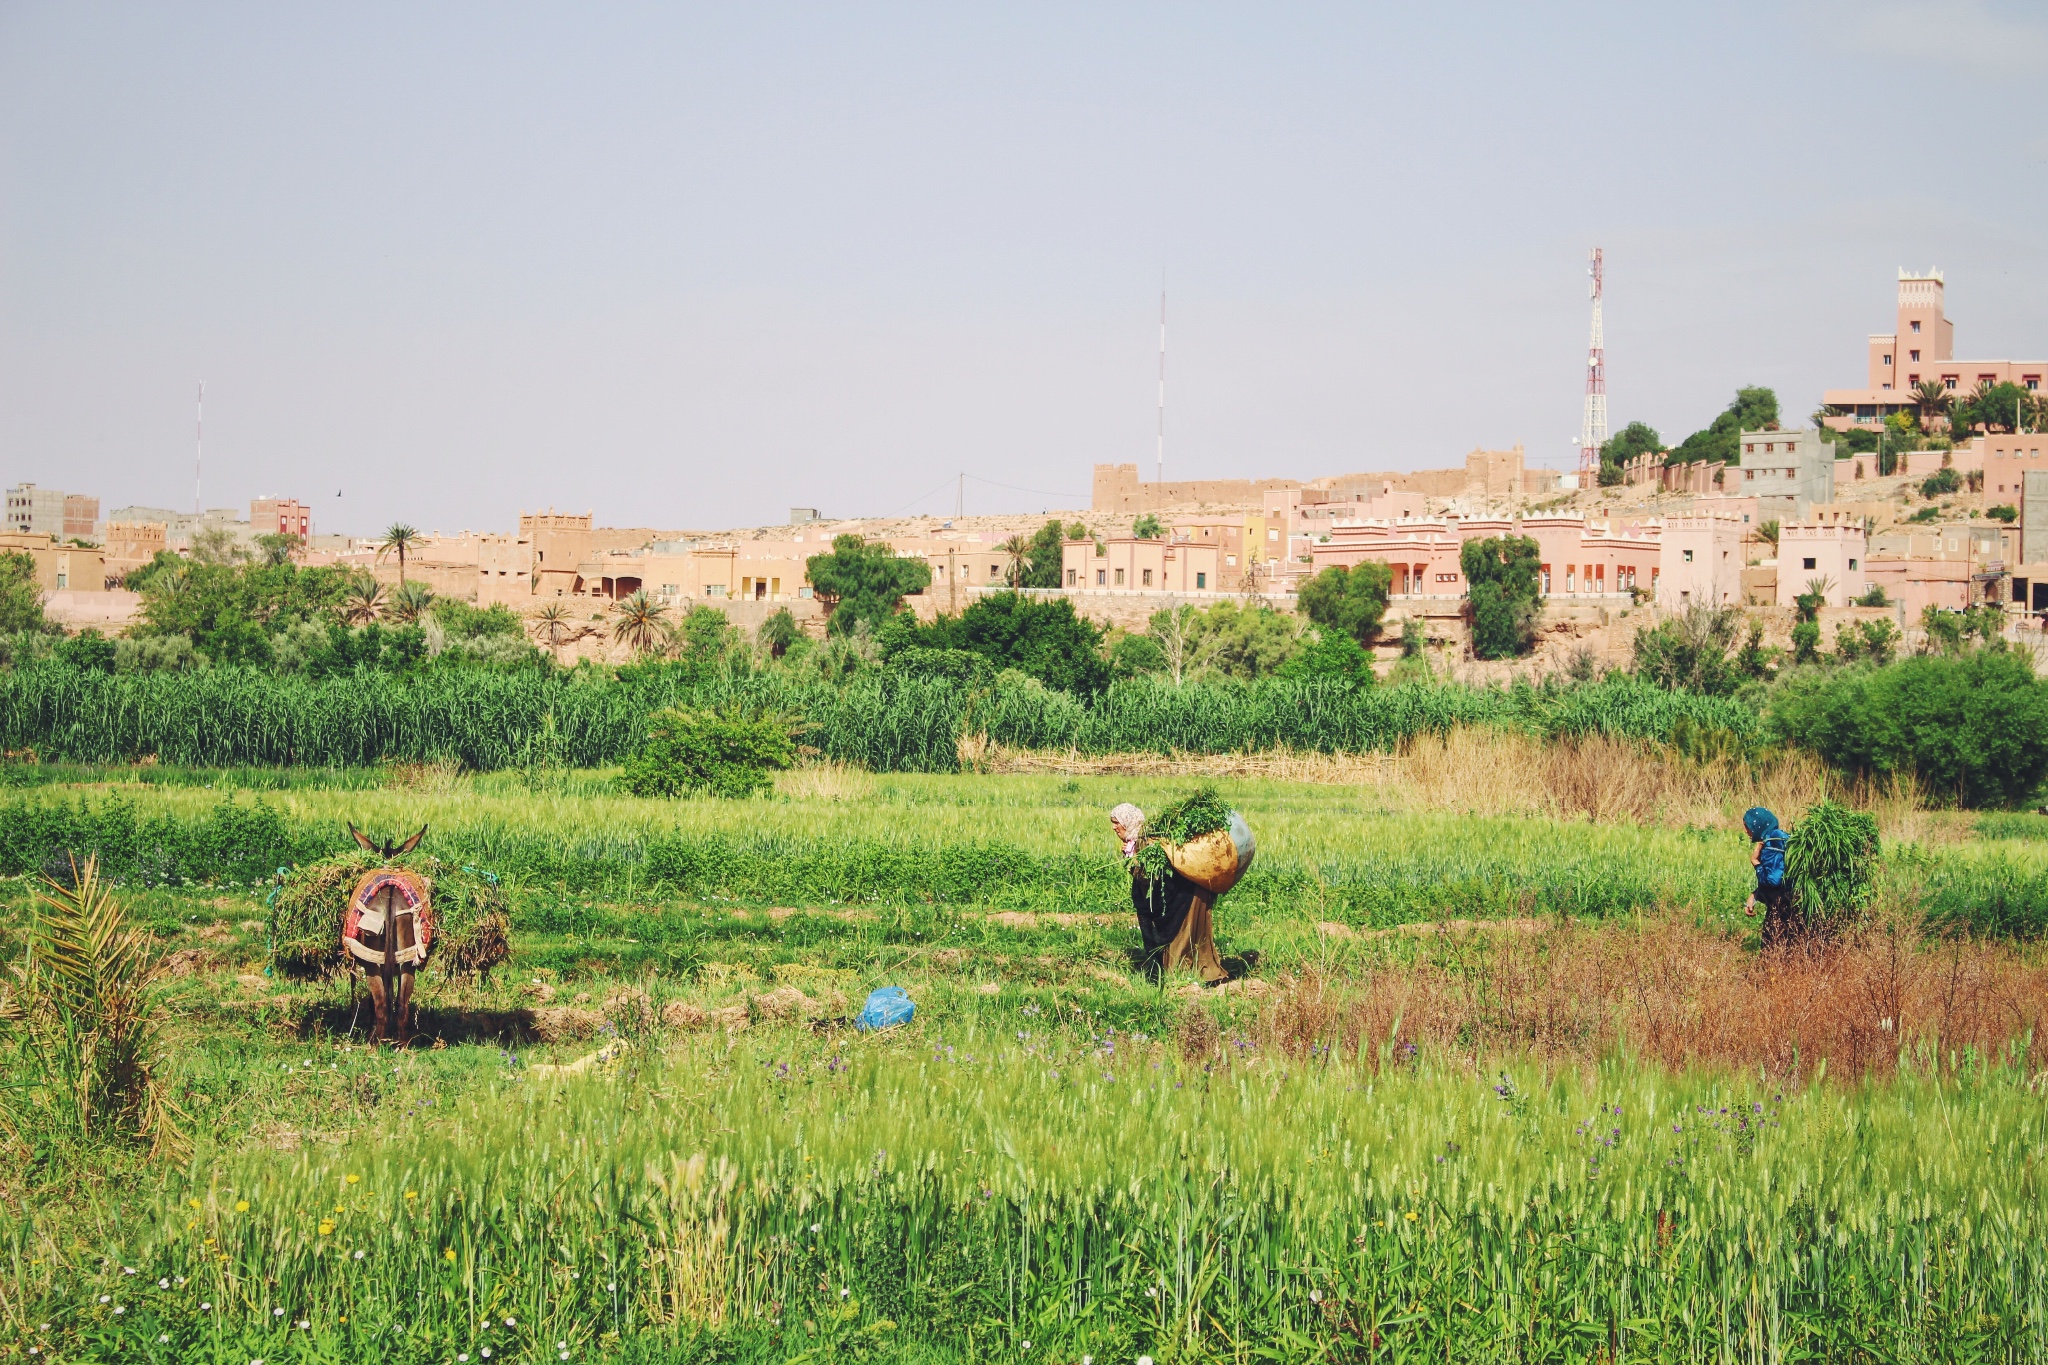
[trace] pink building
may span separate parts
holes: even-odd
[[[1635,589],[1652,590],[1659,573],[1658,529],[1655,523],[1618,529],[1574,515],[1534,515],[1514,518],[1432,518],[1338,526],[1312,549],[1315,571],[1340,563],[1348,567],[1370,560],[1387,563],[1392,571],[1392,592],[1395,597],[1461,597],[1468,591],[1459,560],[1466,540],[1525,535],[1538,543],[1540,590],[1547,596],[1582,598],[1629,598]]]
[[[293,498],[274,497],[266,495],[252,500],[249,517],[251,534],[292,534],[308,540],[313,535],[310,508]]]
[[[1746,528],[1736,517],[1710,514],[1672,517],[1663,525],[1658,551],[1660,571],[1655,581],[1657,606],[1669,610],[1682,610],[1694,604],[1717,606],[1740,605],[1743,598],[1741,574],[1746,562],[1743,551]]]
[[[1971,444],[1977,454],[1984,473],[1983,493],[1990,504],[2008,503],[2018,506],[2026,472],[2048,471],[2048,459],[2044,459],[2043,451],[2048,448],[2048,438],[2039,433],[2022,435],[1980,435]]]
[[[1809,584],[1816,579],[1826,579],[1825,606],[1843,607],[1866,591],[1866,537],[1860,525],[1834,524],[1787,524],[1780,528],[1776,594],[1777,606],[1793,607],[1795,597],[1808,591]]]
[[[1888,602],[1904,607],[1908,621],[1915,620],[1927,606],[1959,611],[1970,604],[1972,593],[1972,566],[1966,562],[1883,556],[1870,559],[1865,566],[1867,582],[1872,586],[1882,587]]]
[[[1869,337],[1867,352],[1868,371],[1866,386],[1825,391],[1822,402],[1844,414],[1826,419],[1829,425],[1841,430],[1856,425],[1875,426],[1893,412],[1919,410],[1912,389],[1922,382],[1937,382],[1948,390],[1966,393],[1986,384],[2013,383],[2031,391],[2039,391],[2048,361],[1958,360],[1953,357],[1953,326],[1945,316],[1943,275],[1939,270],[1913,276],[1901,269],[1898,287],[1896,331]]]

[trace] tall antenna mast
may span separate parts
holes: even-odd
[[[1166,294],[1162,274],[1162,285],[1160,319],[1160,350],[1158,396],[1157,479],[1163,483],[1164,475],[1164,433],[1163,429],[1166,355]]]
[[[198,390],[195,411],[195,487],[194,510],[195,516],[202,515],[201,480],[203,464],[203,380],[198,383]]]
[[[1604,334],[1602,317],[1603,257],[1601,248],[1595,247],[1591,252],[1589,271],[1590,279],[1591,318],[1579,470],[1581,488],[1592,486],[1597,481],[1600,459],[1600,447],[1606,442],[1608,425],[1604,363]]]

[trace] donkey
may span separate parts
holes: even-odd
[[[379,1046],[395,1033],[397,1047],[407,1046],[410,1002],[416,971],[431,951],[434,923],[427,882],[412,871],[388,867],[371,869],[360,878],[352,892],[342,927],[343,946],[367,982],[376,1018],[370,1042]],[[426,825],[404,843],[374,841],[350,822],[348,827],[358,846],[388,862],[417,848],[427,832]]]

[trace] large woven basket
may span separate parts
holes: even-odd
[[[1256,842],[1241,814],[1232,810],[1228,827],[1179,844],[1165,844],[1169,860],[1177,871],[1213,895],[1220,896],[1235,886],[1250,866],[1256,853]]]

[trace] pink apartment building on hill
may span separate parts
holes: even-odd
[[[1826,418],[1831,427],[1875,426],[1893,412],[1918,412],[1918,402],[1911,391],[1921,382],[1934,382],[1959,393],[1968,393],[1982,384],[2012,383],[2037,392],[2048,373],[2048,361],[1958,360],[1953,355],[1954,328],[1945,315],[1943,273],[1936,269],[1919,276],[1899,271],[1896,331],[1869,337],[1867,385],[1824,391],[1823,402],[1843,415]]]

